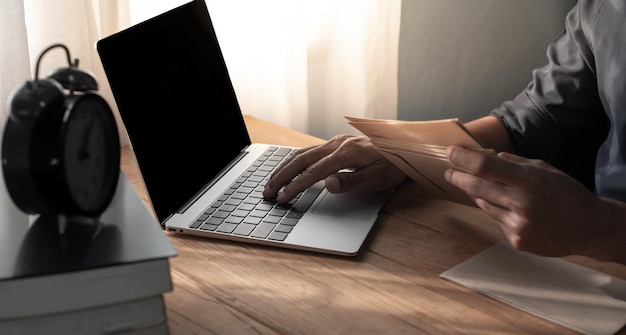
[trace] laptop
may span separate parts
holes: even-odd
[[[351,193],[335,195],[325,191],[323,180],[312,186],[289,204],[278,204],[261,196],[264,183],[281,160],[291,154],[295,148],[251,142],[244,121],[205,2],[201,0],[195,0],[99,40],[96,46],[146,187],[153,210],[163,229],[172,232],[348,256],[358,254],[390,193]]]

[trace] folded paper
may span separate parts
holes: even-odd
[[[584,334],[605,335],[614,334],[626,325],[626,281],[570,262],[563,259],[543,257],[513,249],[508,242],[502,241],[464,262],[442,273],[441,277],[448,279],[515,307]]]

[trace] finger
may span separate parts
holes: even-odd
[[[525,187],[534,187],[533,174],[527,169],[532,165],[537,165],[538,160],[531,160],[508,153],[497,153],[492,150],[478,150],[468,149],[457,146],[449,146],[446,153],[451,164],[456,169],[504,184],[512,186]]]
[[[516,155],[512,153],[504,152],[498,152],[498,157],[502,159],[513,163],[522,164],[528,163],[529,159],[526,158],[521,156]]]
[[[277,168],[272,172],[272,176],[273,176],[285,166],[291,163],[292,160],[296,157],[305,154],[305,153],[318,147],[319,146],[309,146],[311,147],[302,148],[298,149],[293,152],[281,162]]]
[[[465,148],[459,146],[453,145],[446,148],[446,155],[449,161],[453,166],[456,169],[462,170],[472,174],[483,175],[490,173],[494,173],[496,169],[498,161],[497,153],[492,150],[486,150],[482,149],[478,150]]]
[[[282,187],[290,182],[313,164],[334,151],[346,141],[355,136],[351,135],[337,135],[330,140],[320,145],[308,147],[297,151],[276,169],[266,184],[264,189],[263,196],[267,198],[275,198]]]
[[[497,156],[501,159],[508,162],[518,165],[523,166],[526,168],[533,167],[539,167],[544,169],[548,169],[554,171],[559,171],[551,165],[542,160],[536,159],[531,159],[506,152],[500,152]]]
[[[263,196],[267,198],[275,198],[278,192],[282,187],[290,182],[304,170],[325,155],[327,151],[334,150],[331,143],[327,143],[322,145],[309,147],[300,149],[295,152],[278,166],[274,171],[264,187]]]
[[[517,199],[519,196],[514,189],[502,183],[466,172],[452,169],[447,169],[444,175],[448,182],[464,191],[471,199],[480,199],[494,205],[504,208],[511,208],[512,204],[516,203]]]
[[[475,202],[479,208],[480,208],[489,215],[497,221],[502,227],[510,231],[514,228],[511,227],[509,218],[511,214],[510,210],[487,201],[481,198],[476,198]]]
[[[345,190],[355,188],[351,185],[355,180],[362,180],[360,173],[354,174],[344,174],[345,170],[357,171],[375,166],[380,162],[381,157],[373,148],[373,146],[369,140],[363,137],[357,137],[350,135],[346,135],[333,138],[332,142],[338,143],[337,148],[308,167],[299,175],[283,188],[282,193],[277,196],[277,201],[282,202],[289,201],[293,197],[318,181],[333,176],[327,181],[332,190],[339,192],[345,192]]]
[[[495,219],[499,229],[506,239],[514,246],[519,243],[519,236],[516,227],[512,223],[511,216],[515,214],[509,210],[495,205],[483,199],[477,198],[475,201],[478,207],[485,211],[490,216]]]
[[[320,180],[324,179],[329,176],[332,175],[345,168],[343,164],[344,160],[343,158],[335,158],[336,152],[320,159],[316,162],[310,165],[301,173],[284,186],[281,193],[276,196],[276,201],[283,203],[287,202],[306,189]]]
[[[395,166],[384,160],[379,160],[368,166],[356,170],[352,172],[344,172],[331,175],[326,178],[326,189],[332,193],[340,193],[347,192],[359,189],[372,191],[376,192],[388,190],[396,186],[406,179],[406,175],[399,169]]]
[[[326,189],[331,193],[340,193],[349,192],[354,190],[358,188],[368,188],[368,168],[364,168],[359,170],[347,172],[341,172],[331,175],[326,178]]]
[[[308,167],[310,163],[314,162],[322,155],[319,148],[310,147],[308,148],[298,150],[288,157],[273,171],[270,177],[270,181],[266,185],[266,187],[278,189],[290,181],[302,171]]]

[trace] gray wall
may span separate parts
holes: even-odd
[[[545,51],[547,46],[564,28],[564,20],[567,13],[575,4],[574,0],[403,0],[399,47],[398,84],[398,120],[423,120],[456,117],[466,121],[486,115],[491,109],[512,98],[525,88],[531,78],[531,70],[546,63]]]

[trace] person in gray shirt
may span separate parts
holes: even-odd
[[[455,146],[448,147],[447,155],[452,167],[444,173],[446,180],[465,191],[478,206],[498,221],[500,229],[513,247],[545,256],[583,255],[601,260],[626,264],[626,3],[622,0],[580,0],[567,15],[564,32],[547,48],[548,64],[533,71],[533,77],[527,88],[512,100],[505,102],[486,116],[464,124],[467,128],[489,151],[477,151]],[[335,194],[359,188],[374,190],[390,189],[400,184],[407,176],[378,154],[369,140],[364,136],[339,135],[321,145],[302,149],[277,171],[266,184],[264,196],[286,202],[318,180],[325,179],[327,189]],[[352,173],[341,173],[341,169],[353,169]]]

